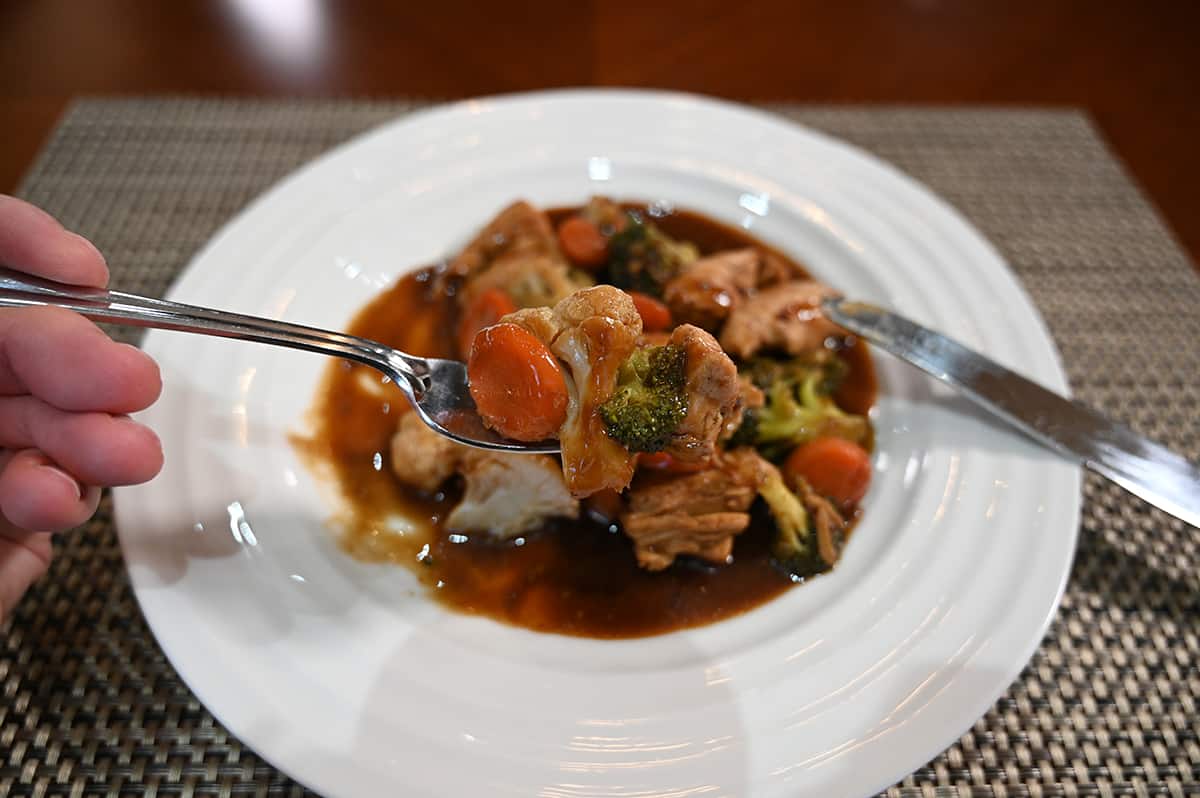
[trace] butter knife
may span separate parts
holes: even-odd
[[[1042,444],[1096,472],[1149,503],[1195,527],[1200,527],[1200,468],[1170,450],[1080,404],[1052,392],[952,340],[910,320],[870,304],[831,297],[822,302],[824,312],[835,323],[953,387],[985,409]]]

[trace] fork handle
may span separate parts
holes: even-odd
[[[423,361],[370,340],[338,332],[259,317],[217,310],[104,289],[68,285],[0,267],[0,307],[56,306],[70,310],[97,321],[194,333],[253,341],[344,358],[378,369],[393,380],[411,398],[421,390],[428,368]]]

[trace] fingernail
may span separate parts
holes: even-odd
[[[39,462],[39,466],[45,471],[53,474],[71,487],[75,494],[77,500],[83,498],[86,489],[72,476],[60,468],[44,455],[39,454],[34,457]]]

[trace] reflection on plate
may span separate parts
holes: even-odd
[[[311,478],[287,440],[303,418],[326,362],[315,355],[154,331],[145,346],[162,363],[167,390],[144,419],[161,433],[169,465],[151,485],[116,491],[117,522],[135,591],[163,650],[197,695],[233,733],[287,773],[328,796],[489,795],[861,795],[886,787],[954,741],[1017,676],[1053,614],[1069,566],[1078,516],[1079,472],[977,416],[963,403],[897,363],[880,358],[875,481],[851,551],[833,573],[744,615],[706,627],[641,640],[603,641],[543,635],[448,611],[427,600],[406,570],[354,562],[337,548],[326,523],[337,509],[322,480]],[[724,222],[743,226],[855,298],[895,307],[1059,391],[1067,389],[1048,336],[1028,301],[994,251],[951,209],[909,179],[844,145],[757,112],[687,96],[620,92],[565,92],[468,102],[409,117],[348,144],[284,181],[231,223],[197,258],[171,292],[172,299],[338,328],[404,268],[446,255],[513,195],[549,206],[570,204],[591,193],[671,199]]]

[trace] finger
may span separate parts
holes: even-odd
[[[161,468],[163,457],[160,441],[154,432],[124,416],[114,416],[104,413],[74,413],[63,411],[31,396],[0,398],[0,447],[11,449],[37,448],[83,484],[106,486],[136,484],[150,480]]]
[[[24,593],[46,570],[50,562],[51,550],[50,534],[45,532],[30,532],[17,528],[0,517],[0,622],[8,617]]]
[[[102,287],[107,284],[109,274],[104,258],[91,242],[79,235],[65,230],[55,218],[41,209],[10,196],[0,195],[0,264],[57,281],[76,285]]]
[[[76,314],[59,308],[42,307],[0,310],[0,395],[33,394],[64,410],[128,413],[143,409],[153,403],[161,391],[161,379],[157,364],[147,355],[135,347],[114,342],[92,323]]]
[[[0,473],[0,514],[13,525],[20,528],[53,532],[66,530],[81,524],[94,513],[100,499],[100,489],[92,487],[85,488],[44,454],[34,449],[26,449],[15,453]]]

